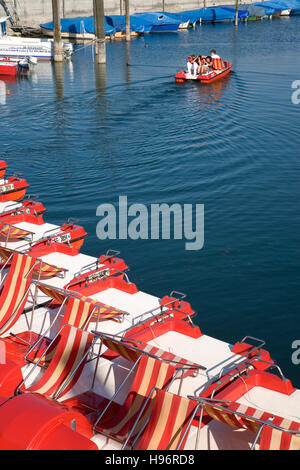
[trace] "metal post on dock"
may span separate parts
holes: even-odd
[[[94,10],[95,33],[96,41],[96,49],[97,63],[102,64],[106,63],[106,43],[105,36],[104,13],[104,4],[103,0],[93,0]]]
[[[126,41],[130,41],[131,37],[130,32],[130,7],[129,0],[125,0],[125,7],[126,25]]]
[[[165,0],[162,0],[162,10],[164,13],[165,9]]]
[[[61,37],[61,32],[60,11],[61,11],[60,4],[60,0],[52,0],[53,22],[53,26],[54,48],[54,61],[57,62],[62,62],[63,60],[63,45]]]
[[[120,15],[123,15],[123,0],[120,0]]]
[[[238,14],[239,2],[240,1],[236,0],[235,5],[235,26],[238,26]]]

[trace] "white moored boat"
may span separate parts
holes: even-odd
[[[10,57],[19,58],[33,57],[39,60],[50,60],[53,58],[54,50],[54,44],[53,39],[41,38],[43,39],[35,38],[27,38],[11,36],[7,35],[6,23],[9,17],[2,17],[0,20],[0,57]],[[70,57],[73,52],[73,45],[70,43],[63,43],[63,48],[65,57]]]

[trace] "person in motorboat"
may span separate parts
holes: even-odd
[[[216,50],[212,49],[210,53],[211,60],[212,59],[219,59],[220,57],[216,52]]]
[[[212,64],[211,58],[208,56],[199,56],[199,62],[198,71],[198,75],[205,75],[209,73],[210,72],[210,68]]]
[[[187,67],[188,74],[192,75],[197,76],[198,67],[197,58],[195,55],[192,55],[188,58]]]

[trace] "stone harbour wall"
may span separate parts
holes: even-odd
[[[130,13],[152,11],[168,11],[173,12],[185,10],[202,8],[205,6],[211,6],[234,3],[234,0],[152,0],[130,0]],[[52,20],[52,0],[9,0],[6,5],[14,4],[16,8],[22,24],[24,25],[37,26],[41,23],[47,22]],[[93,13],[93,0],[61,0],[61,10],[62,17],[91,16]],[[124,14],[125,10],[123,0],[104,0],[105,14]],[[0,15],[5,14],[1,6],[0,8]],[[246,3],[252,2],[250,0]]]

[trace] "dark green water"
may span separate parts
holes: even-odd
[[[204,333],[232,342],[248,334],[265,339],[272,356],[295,385],[300,386],[299,367],[291,363],[291,342],[300,338],[299,317],[299,233],[300,225],[299,202],[300,195],[299,176],[299,105],[291,104],[292,82],[300,78],[300,17],[239,25],[237,33],[232,25],[205,25],[193,31],[183,31],[177,34],[149,35],[135,40],[128,46],[123,42],[107,44],[107,70],[95,66],[91,47],[79,48],[71,63],[58,66],[39,64],[33,78],[16,82],[0,82],[1,150],[12,171],[22,171],[31,184],[30,192],[38,194],[48,210],[46,221],[61,223],[69,217],[79,217],[89,234],[83,251],[96,257],[110,248],[118,248],[131,268],[131,277],[142,290],[161,296],[175,289],[185,292],[198,314],[197,321]],[[178,240],[98,240],[96,233],[96,207],[102,203],[117,203],[119,195],[128,195],[128,203],[197,203],[205,205],[205,244],[201,251],[186,251],[184,241]],[[186,57],[192,53],[208,53],[212,47],[234,63],[234,74],[210,87],[193,83],[175,84],[173,74],[184,67]]]

